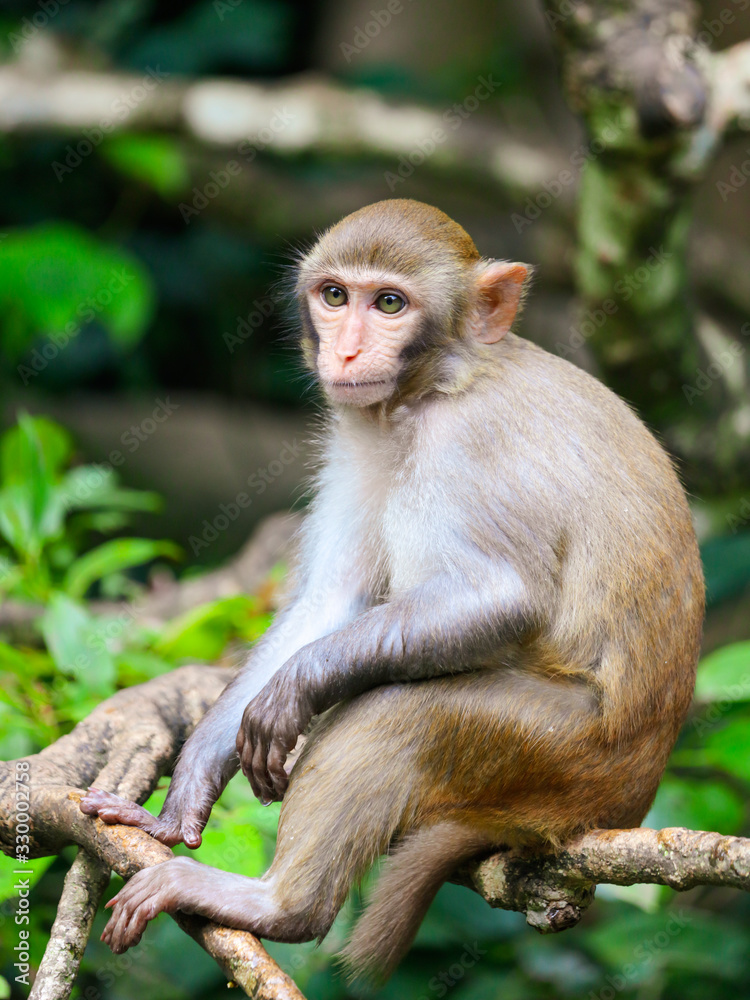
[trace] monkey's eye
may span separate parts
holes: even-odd
[[[338,286],[330,285],[323,288],[321,293],[326,303],[332,306],[340,306],[345,304],[348,300],[346,292]]]
[[[400,311],[406,304],[404,299],[400,296],[394,293],[388,292],[380,295],[377,299],[375,304],[378,309],[388,314],[394,314]]]

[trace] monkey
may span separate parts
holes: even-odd
[[[360,209],[328,229],[296,263],[293,289],[303,361],[320,386],[329,413],[316,494],[301,531],[299,570],[290,600],[182,748],[161,816],[93,787],[82,801],[83,812],[144,829],[166,844],[199,845],[212,805],[240,767],[262,803],[282,800],[275,857],[263,878],[250,879],[179,857],[138,873],[115,895],[103,939],[117,954],[138,942],[149,920],[162,911],[195,913],[268,939],[292,942],[324,938],[351,888],[380,856],[387,855],[373,895],[342,954],[353,974],[385,979],[404,956],[437,889],[462,864],[493,848],[554,848],[584,830],[638,826],[648,810],[692,697],[704,609],[704,580],[686,496],[668,455],[630,407],[594,377],[512,332],[532,274],[527,264],[481,257],[467,231],[441,211],[411,199],[390,199]],[[290,770],[287,758],[303,733],[308,738]]]

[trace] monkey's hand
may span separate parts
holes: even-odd
[[[264,804],[282,800],[288,784],[288,775],[284,767],[287,755],[295,746],[299,737],[305,730],[316,711],[304,684],[290,664],[277,672],[245,709],[237,737],[237,748],[241,769],[250,782],[254,794]]]
[[[158,819],[137,803],[126,800],[114,794],[92,786],[80,802],[80,810],[88,815],[97,816],[108,824],[121,824],[140,828],[158,840],[170,847],[183,841],[189,848],[198,848],[202,839],[201,835],[210,814],[213,802],[201,805],[196,801],[191,808],[181,810],[167,802]]]
[[[186,857],[175,858],[137,872],[106,905],[114,911],[100,938],[116,953],[122,953],[139,942],[148,922],[161,912],[173,912],[197,913],[208,918],[232,923],[231,915],[221,912],[229,900],[237,901],[243,885],[248,881],[242,877],[212,868]]]

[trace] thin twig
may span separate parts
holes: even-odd
[[[29,995],[29,1000],[67,1000],[72,991],[100,900],[110,880],[110,869],[100,861],[80,849],[66,876],[55,919],[47,946]]]

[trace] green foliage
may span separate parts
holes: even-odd
[[[61,591],[73,597],[83,597],[93,584],[110,579],[123,570],[162,556],[179,557],[179,551],[172,543],[138,539],[118,539],[81,555],[92,531],[110,532],[125,525],[131,511],[158,510],[159,500],[154,494],[120,488],[113,470],[93,465],[67,469],[74,453],[71,440],[66,431],[45,418],[33,418],[21,413],[17,425],[0,438],[0,595],[21,599],[48,600],[53,591]]]
[[[218,600],[189,610],[166,625],[152,647],[158,654],[172,661],[191,656],[207,660],[216,659],[226,646],[232,634],[248,641],[255,641],[270,623],[270,615],[261,613],[248,615],[248,609],[255,609],[255,601],[242,595]]]
[[[130,134],[119,134],[111,137],[102,149],[103,154],[115,168],[125,175],[152,187],[166,198],[177,195],[189,187],[189,174],[185,160],[176,138],[169,136]]]
[[[8,358],[20,358],[37,337],[50,334],[74,338],[85,325],[95,320],[105,329],[118,348],[130,348],[139,340],[152,316],[154,299],[152,283],[141,263],[129,253],[93,237],[84,229],[69,223],[55,222],[12,231],[4,237],[0,259],[0,344]]]
[[[92,545],[92,536],[124,528],[133,513],[156,510],[160,501],[154,494],[120,487],[113,469],[91,465],[68,468],[75,452],[67,431],[45,418],[21,415],[17,425],[0,438],[0,596],[40,606],[35,645],[16,648],[0,641],[0,755],[15,757],[47,746],[119,687],[150,679],[185,659],[217,660],[232,641],[254,641],[267,626],[268,616],[254,596],[226,598],[188,612],[159,630],[138,625],[137,610],[142,588],[126,573],[160,558],[180,558],[180,549],[169,541],[122,537]],[[102,615],[84,600],[95,587],[108,596],[129,598],[118,610]]]
[[[746,532],[713,538],[701,547],[707,586],[707,600],[709,608],[738,596],[750,589],[750,532]]]
[[[155,29],[130,53],[130,62],[145,67],[156,65],[170,73],[198,74],[226,64],[266,71],[276,69],[287,56],[291,42],[291,13],[287,3],[276,0],[245,0],[229,2],[216,1],[210,4],[201,3],[170,23]]]
[[[713,652],[702,660],[698,673],[696,687],[696,699],[701,702],[750,702],[750,642],[741,642],[729,645]]]

